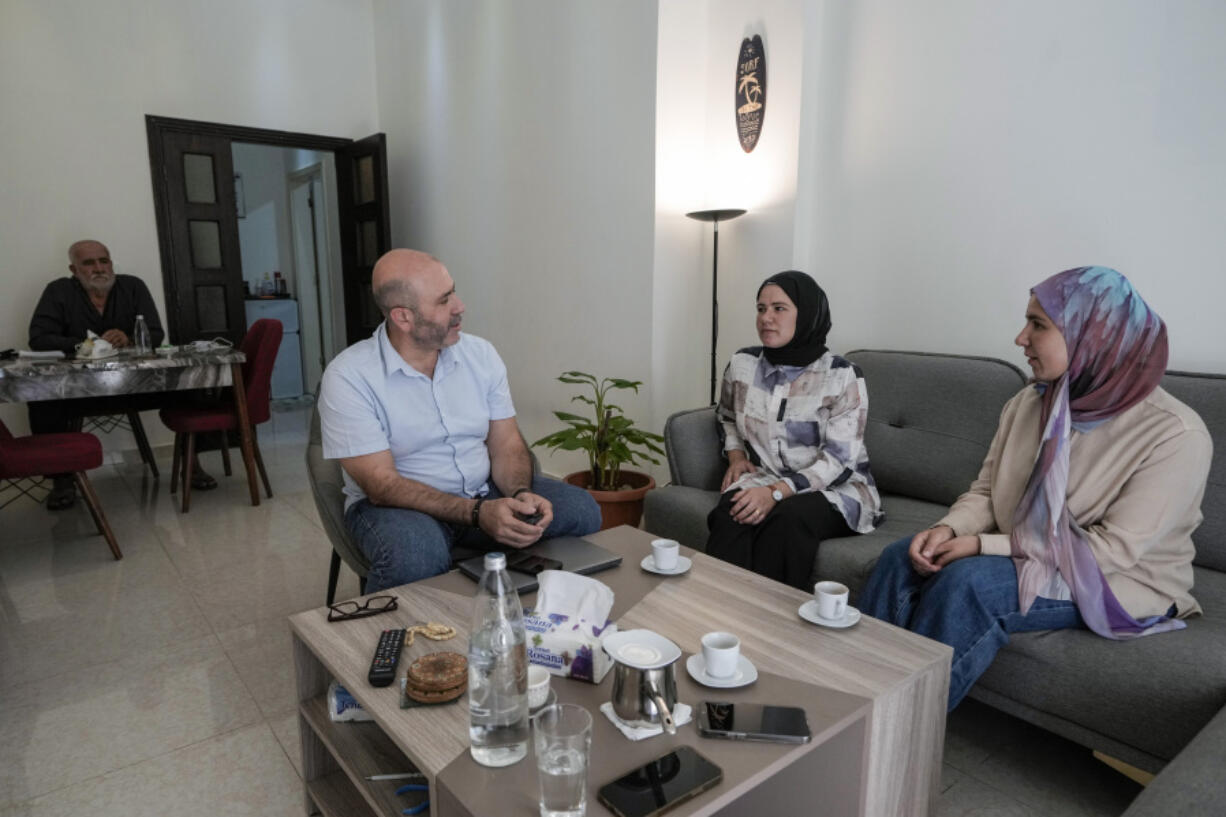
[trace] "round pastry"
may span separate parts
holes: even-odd
[[[405,694],[411,699],[420,703],[429,704],[445,703],[457,699],[467,691],[467,681],[454,689],[436,692],[420,691],[406,685]]]
[[[414,700],[425,703],[436,703],[454,700],[467,690],[468,670],[466,657],[456,652],[434,652],[418,658],[409,667],[406,673],[406,695]]]

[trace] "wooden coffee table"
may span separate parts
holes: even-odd
[[[679,815],[741,814],[922,815],[929,813],[939,787],[951,648],[865,616],[856,626],[838,631],[806,623],[796,612],[809,595],[683,547],[694,568],[680,577],[661,577],[642,570],[638,563],[650,550],[651,534],[622,526],[587,537],[624,557],[621,566],[596,575],[616,593],[613,617],[621,629],[650,628],[677,642],[684,654],[677,675],[679,701],[698,707],[706,699],[795,705],[805,708],[814,739],[800,746],[701,739],[692,722],[667,735],[636,742],[627,741],[597,709],[610,698],[612,672],[598,686],[554,677],[551,684],[560,701],[583,704],[594,714],[593,745],[588,782],[588,815],[611,814],[595,797],[600,786],[683,743],[692,746],[724,769],[724,782],[669,813]],[[325,607],[291,616],[300,710],[300,727],[307,814],[392,816],[421,799],[392,794],[402,781],[366,782],[367,775],[420,769],[430,787],[431,815],[529,816],[537,814],[537,774],[531,750],[523,762],[501,769],[482,768],[469,757],[467,698],[451,705],[400,710],[398,685],[376,690],[364,678],[380,630],[430,621],[456,626],[458,638],[438,643],[419,638],[401,659],[400,674],[417,655],[440,650],[466,651],[475,584],[456,572],[394,589],[401,603],[397,611],[354,621],[327,623]],[[726,630],[741,636],[743,653],[760,671],[756,683],[738,689],[709,689],[695,683],[684,669],[684,659],[699,649],[699,637],[710,630]],[[331,723],[324,698],[332,677],[348,688],[374,718],[372,723]]]

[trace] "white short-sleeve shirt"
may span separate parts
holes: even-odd
[[[491,466],[487,444],[490,422],[515,416],[504,365],[491,343],[464,332],[457,343],[442,350],[432,379],[412,367],[398,354],[388,339],[383,323],[372,336],[344,350],[329,365],[324,373],[319,400],[324,457],[338,459],[391,450],[398,473],[446,493],[471,497],[487,493]],[[346,471],[345,479],[346,509],[366,495]]]

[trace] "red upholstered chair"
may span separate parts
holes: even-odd
[[[272,493],[256,437],[256,426],[270,419],[271,375],[283,333],[281,321],[262,318],[251,325],[240,347],[246,358],[242,368],[243,385],[245,390],[254,456],[267,496],[271,499]],[[199,433],[236,431],[240,428],[235,407],[228,403],[205,407],[182,407],[161,409],[160,416],[165,425],[176,433],[173,454],[171,492],[175,492],[177,484],[181,483],[182,493],[181,511],[188,512],[190,505],[192,463],[195,458],[195,435]]]
[[[32,491],[17,481],[28,478],[38,478],[46,474],[72,473],[76,484],[84,498],[100,534],[104,536],[115,559],[122,559],[122,554],[96,495],[85,472],[100,466],[103,460],[101,444],[93,434],[81,432],[51,433],[15,438],[0,421],[0,480],[8,480],[18,492],[33,497]],[[12,498],[0,507],[10,505]]]

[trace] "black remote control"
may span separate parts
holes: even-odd
[[[390,685],[395,677],[397,667],[405,638],[405,628],[383,630],[378,642],[368,675],[368,681],[372,686],[381,687]]]

